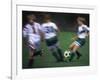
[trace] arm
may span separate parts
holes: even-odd
[[[90,31],[89,27],[85,26],[85,27],[87,31],[87,38],[89,35],[89,31]]]
[[[39,25],[39,29],[37,30],[39,30],[39,34],[41,38],[41,41],[44,41],[45,37],[45,34],[44,33],[41,25]]]
[[[87,32],[87,38],[89,36],[89,32]]]
[[[56,24],[53,25],[53,26],[57,34],[58,36],[60,32],[60,30]]]
[[[28,33],[28,29],[27,26],[25,26],[22,31],[23,37],[27,37]]]
[[[41,41],[44,41],[45,36],[43,31],[39,30],[40,38],[41,36]]]

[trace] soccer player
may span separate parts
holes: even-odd
[[[86,41],[86,37],[88,36],[89,32],[89,27],[87,27],[85,18],[81,17],[78,17],[77,20],[78,26],[78,30],[77,35],[72,39],[75,40],[70,46],[69,48],[71,52],[71,57],[70,55],[69,61],[72,61],[76,53],[77,57],[78,60],[82,55],[81,56],[80,52],[78,52],[78,49],[82,47],[82,45],[83,47]]]
[[[51,51],[52,55],[56,58],[57,62],[63,61],[63,57],[61,49],[60,49],[58,40],[57,33],[59,30],[55,23],[51,21],[51,16],[49,14],[45,14],[44,17],[44,23],[42,25],[43,30],[44,34],[45,42],[46,40],[46,45],[47,45],[49,50]]]
[[[39,23],[35,22],[36,18],[35,15],[31,14],[30,14],[28,15],[27,16],[27,23],[23,29],[23,34],[24,38],[28,39],[27,40],[27,43],[29,51],[29,57],[28,68],[31,68],[34,63],[34,56],[38,54],[40,54],[41,56],[42,52],[40,48],[41,37],[42,35],[41,27]]]

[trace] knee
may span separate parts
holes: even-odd
[[[29,59],[33,59],[33,56],[29,56]]]
[[[71,46],[69,46],[69,49],[72,50],[74,48]]]
[[[34,58],[35,50],[30,50],[29,55],[29,59],[33,59]]]
[[[73,53],[77,52],[76,51],[72,49],[71,52]]]
[[[75,46],[71,51],[74,53],[76,53],[77,49]]]

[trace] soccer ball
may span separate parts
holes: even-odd
[[[70,57],[70,53],[72,52],[68,51],[65,51],[64,54],[65,59],[66,58]]]

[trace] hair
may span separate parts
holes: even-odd
[[[76,19],[80,21],[84,24],[86,24],[86,19],[82,17],[79,17]]]
[[[51,20],[51,16],[48,14],[44,14],[44,19],[47,20]]]
[[[36,16],[33,14],[28,14],[27,16],[27,20],[33,19],[31,20],[36,20]]]

